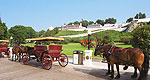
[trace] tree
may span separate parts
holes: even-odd
[[[98,24],[104,25],[104,20],[101,20],[99,19],[95,22]]]
[[[137,15],[133,18],[137,19],[141,19],[146,18],[146,14],[144,12],[143,15],[140,11],[139,14],[135,14]]]
[[[136,14],[137,15],[133,18],[138,19],[139,19],[139,14]]]
[[[1,17],[0,20],[0,39],[8,39],[8,30],[6,24],[1,21]]]
[[[129,18],[128,18],[126,22],[132,22],[133,20],[133,18],[131,17]]]
[[[45,32],[44,36],[46,37],[50,36],[54,36],[59,32],[59,28],[57,27],[56,26],[53,30],[49,30],[49,29]]]
[[[35,30],[31,27],[25,27],[25,30],[26,36],[24,37],[29,38],[34,38],[38,36]]]
[[[83,20],[82,22],[82,26],[85,27],[87,27],[89,23],[88,22],[87,20]]]
[[[68,24],[68,25],[72,25],[74,23],[71,22],[69,23]]]
[[[143,15],[140,11],[139,15],[139,19],[142,19],[143,17]]]
[[[80,22],[76,21],[75,20],[74,24],[80,24]]]
[[[146,14],[144,13],[142,16],[142,18],[146,18]]]
[[[25,43],[26,42],[25,39],[28,38],[32,38],[37,37],[36,31],[31,27],[26,27],[21,25],[17,25],[15,26],[10,28],[9,30],[10,36],[13,36],[14,41],[17,41],[21,43]]]
[[[143,27],[139,27],[134,30],[133,33],[133,38],[131,39],[131,43],[133,47],[142,49],[143,50],[147,52],[149,52],[150,50],[150,25],[144,25]]]
[[[41,37],[43,37],[46,31],[42,30],[38,32],[38,36]]]
[[[94,22],[93,21],[89,21],[89,25],[94,24]]]
[[[105,20],[105,24],[109,23],[110,24],[114,24],[118,21],[117,20],[113,18],[109,18]]]

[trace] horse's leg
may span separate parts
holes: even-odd
[[[110,64],[108,62],[108,73],[107,71],[106,75],[110,75],[111,74],[110,69]]]
[[[13,53],[12,56],[12,60],[13,62],[14,55]]]
[[[139,80],[143,80],[141,74],[142,76],[142,65],[138,65],[138,69],[140,73],[140,75],[138,79]]]
[[[110,63],[111,67],[111,74],[110,78],[113,79],[114,77],[114,63]]]
[[[19,53],[19,63],[21,60],[21,53]]]
[[[120,77],[119,66],[119,64],[116,64],[117,72],[118,73],[116,77],[115,78],[115,79],[119,79]]]
[[[16,60],[16,53],[15,55],[15,62]],[[17,58],[18,60],[18,57]]]
[[[134,74],[130,77],[132,78],[136,78],[137,76],[137,67],[134,67]]]

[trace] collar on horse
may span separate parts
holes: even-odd
[[[117,47],[112,45],[110,49],[108,50],[108,54],[112,54],[114,50],[115,47]]]

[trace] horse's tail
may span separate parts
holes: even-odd
[[[141,80],[146,80],[147,78],[147,76],[149,68],[149,54],[144,51],[143,50],[144,56],[144,61],[142,65],[142,71],[139,78]]]

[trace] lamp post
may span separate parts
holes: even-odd
[[[93,50],[90,50],[90,42],[91,30],[88,30],[88,50],[85,50],[85,60],[84,65],[91,66],[92,64],[92,54]]]
[[[90,50],[90,42],[91,30],[88,30],[88,50]]]
[[[12,47],[12,41],[13,37],[11,35],[10,39],[11,41],[10,45],[11,44],[10,46]]]

